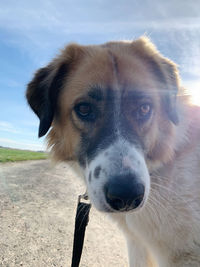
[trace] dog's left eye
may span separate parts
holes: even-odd
[[[138,109],[137,112],[137,119],[140,120],[146,120],[150,117],[152,109],[151,105],[147,103],[142,104]]]
[[[89,103],[78,103],[80,104],[76,105],[74,109],[77,115],[78,115],[80,119],[85,120],[91,121],[95,120],[96,116],[96,115],[91,104]]]

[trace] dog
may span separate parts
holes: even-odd
[[[47,135],[48,142],[53,158],[57,161],[74,161],[78,163],[83,174],[90,200],[99,211],[107,213],[116,221],[126,236],[130,266],[135,267],[157,266],[162,267],[200,267],[200,108],[192,104],[189,97],[180,83],[179,73],[175,63],[161,55],[152,42],[146,37],[141,37],[137,40],[109,42],[102,45],[83,46],[76,44],[70,44],[47,66],[38,70],[33,79],[28,85],[26,96],[29,104],[40,120],[39,131],[39,137]]]

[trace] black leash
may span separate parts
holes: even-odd
[[[88,197],[86,193],[84,195],[80,195],[78,198],[78,202],[77,207],[75,222],[74,238],[73,249],[72,258],[72,262],[71,267],[78,267],[79,265],[83,247],[85,233],[86,227],[89,221],[89,214],[91,206],[91,204],[83,202],[81,202],[82,199],[87,200],[88,200]]]

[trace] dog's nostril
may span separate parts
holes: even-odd
[[[116,179],[112,180],[105,185],[104,190],[107,203],[115,210],[122,211],[126,211],[137,208],[141,203],[143,201],[145,189],[143,184],[139,183],[136,183],[131,180],[127,181],[126,179]]]
[[[135,199],[134,200],[132,204],[133,207],[134,205],[134,208],[138,207],[141,203],[143,199],[144,195],[141,195]]]
[[[106,196],[107,200],[109,203],[110,205],[111,203],[112,208],[116,210],[120,210],[124,208],[125,206],[125,204],[123,200],[119,198],[113,196],[108,193]]]

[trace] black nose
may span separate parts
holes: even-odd
[[[110,180],[105,186],[104,189],[107,203],[115,210],[122,211],[126,211],[137,208],[141,203],[144,197],[145,188],[143,184],[141,183],[136,182],[136,178],[133,176],[129,175],[124,177],[123,176],[113,177]]]

